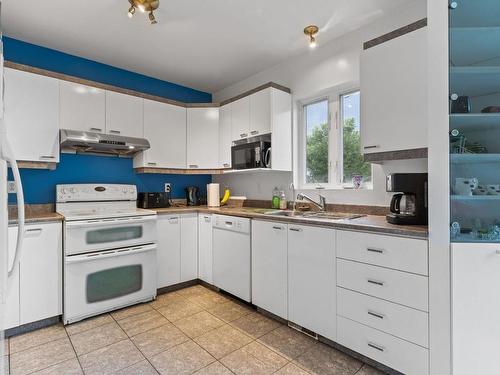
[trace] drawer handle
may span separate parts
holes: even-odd
[[[283,228],[279,226],[273,226],[273,229],[280,230],[284,229]]]
[[[385,317],[385,315],[378,313],[368,310],[367,313],[372,316],[380,319],[384,319]]]
[[[250,135],[255,135],[259,133],[259,131],[255,130],[250,132],[252,134]]]
[[[364,149],[371,149],[377,148],[381,147],[378,145],[370,145],[368,146],[364,146]]]
[[[303,230],[299,228],[290,228],[290,231],[299,232],[300,232]]]
[[[367,248],[367,251],[370,252],[381,254],[382,254],[386,251],[382,249],[371,248]]]
[[[225,221],[225,224],[228,226],[232,226],[233,224],[233,222],[229,221]]]
[[[372,284],[380,286],[384,286],[385,283],[384,282],[372,279],[367,279],[367,282]]]
[[[155,162],[148,162],[147,164],[151,166],[155,166],[158,164]]]
[[[243,133],[239,135],[241,136],[239,137],[244,138],[248,136],[248,134],[247,133]]]
[[[40,159],[55,159],[55,156],[49,156],[44,155],[40,156]]]
[[[190,163],[189,168],[198,168],[198,165],[192,164],[191,165]]]
[[[113,134],[121,134],[121,132],[117,130],[110,130],[110,133]]]
[[[102,132],[102,128],[91,127],[90,130],[98,132]]]
[[[384,352],[385,350],[385,348],[381,346],[371,342],[368,342],[367,344],[368,346],[381,352]]]

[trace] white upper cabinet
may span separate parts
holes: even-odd
[[[219,108],[187,108],[187,167],[190,169],[213,169],[219,167]]]
[[[250,98],[251,97],[247,96],[242,98],[231,103],[232,119],[232,140],[246,139],[249,135],[250,127]]]
[[[271,139],[272,143],[271,156],[271,167],[273,170],[288,171],[292,171],[292,102],[290,94],[281,90],[273,89],[271,91],[272,100],[271,101],[271,123],[272,135]]]
[[[104,133],[106,129],[105,123],[106,119],[105,91],[101,89],[67,81],[60,81],[60,101],[59,116],[61,129],[68,129]]]
[[[414,149],[427,147],[427,99],[428,95],[427,52],[427,28],[422,28],[362,51],[360,73],[361,99],[361,126],[362,152],[366,154],[371,153]]]
[[[144,99],[144,136],[150,143],[150,149],[138,154],[134,159],[134,167],[152,167],[175,168],[182,169],[186,168],[186,108],[174,105]]]
[[[272,89],[270,87],[250,95],[250,119],[249,136],[255,136],[265,134],[271,132],[271,125],[272,115],[271,111],[272,97]]]
[[[232,105],[231,103],[224,106],[220,107],[219,118],[219,167],[224,168],[231,168],[231,158],[232,136],[232,131],[231,127],[232,121]]]
[[[138,138],[143,137],[143,99],[141,98],[111,91],[106,91],[106,133]]]
[[[30,161],[59,162],[59,120],[58,116],[59,98],[59,84],[58,80],[48,77],[7,68],[5,72],[5,121],[9,136],[9,140],[18,160]]]

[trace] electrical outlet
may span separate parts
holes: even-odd
[[[16,186],[14,181],[8,181],[7,184],[7,190],[9,194],[12,193],[16,193],[17,191]]]
[[[165,183],[164,188],[165,192],[170,193],[171,191],[171,184],[169,183]]]

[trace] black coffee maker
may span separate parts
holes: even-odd
[[[428,173],[394,173],[386,176],[386,192],[398,192],[392,198],[390,206],[390,213],[386,216],[387,222],[392,224],[407,225],[426,225],[428,222]]]
[[[199,188],[196,186],[189,186],[185,188],[187,205],[190,206],[197,206],[201,204],[201,202],[199,194]]]

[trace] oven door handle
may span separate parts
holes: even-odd
[[[119,249],[115,250],[103,251],[102,252],[79,255],[73,256],[69,256],[65,257],[65,264],[71,264],[78,263],[116,257],[121,256],[138,254],[154,250],[158,247],[155,245],[146,245],[144,246],[138,246],[130,248]]]
[[[101,226],[129,224],[138,224],[145,223],[151,221],[155,221],[157,218],[155,214],[150,216],[142,216],[130,218],[121,218],[105,219],[101,219],[81,221],[74,221],[66,222],[66,227],[72,229],[93,227],[97,226]]]

